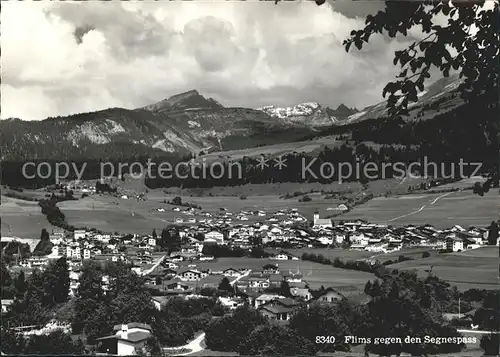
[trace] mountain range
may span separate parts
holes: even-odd
[[[322,107],[318,102],[305,102],[289,107],[266,106],[259,109],[272,117],[274,117],[292,123],[298,123],[307,125],[314,128],[333,125],[336,124],[354,114],[358,112],[358,110],[349,108],[343,104],[342,104],[335,110],[328,107]]]
[[[175,153],[182,155],[203,150],[237,149],[264,145],[272,143],[293,141],[313,132],[313,128],[304,124],[277,120],[260,110],[247,108],[227,108],[211,98],[204,98],[196,89],[167,98],[157,103],[136,109],[112,108],[94,112],[77,114],[64,117],[48,118],[41,121],[25,121],[18,119],[9,119],[0,121],[0,131],[3,159],[6,160],[90,158],[121,158],[142,155],[158,156]]]
[[[40,121],[24,121],[20,119],[8,119],[0,121],[0,140],[3,160],[9,161],[41,159],[126,158],[143,155],[159,156],[168,154],[183,155],[200,152],[242,149],[300,140],[333,125],[343,125],[372,118],[384,117],[386,101],[357,111],[342,104],[335,109],[312,102],[303,103],[288,107],[269,106],[258,109],[235,107],[225,107],[214,99],[205,97],[195,90],[175,95],[153,104],[137,109],[112,108],[104,110],[61,117],[53,117]],[[455,93],[458,83],[457,77],[449,77],[437,81],[421,93],[419,100],[412,108],[409,120],[427,119],[444,108],[453,108],[461,104]]]

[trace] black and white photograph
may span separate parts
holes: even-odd
[[[1,1],[0,24],[0,96],[1,356],[285,356],[376,357],[380,356],[475,357],[500,355],[500,61],[500,0],[253,0]]]

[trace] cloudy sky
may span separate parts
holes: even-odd
[[[47,117],[116,107],[135,108],[156,102],[174,94],[193,89],[228,106],[292,105],[303,101],[316,101],[333,107],[342,103],[360,108],[380,101],[382,87],[397,74],[392,62],[394,50],[405,45],[405,41],[374,37],[370,45],[360,51],[345,52],[341,44],[351,30],[362,28],[367,13],[378,11],[383,4],[378,1],[349,2],[339,0],[334,4],[319,7],[311,2],[282,2],[277,5],[272,2],[179,2],[2,2],[1,23],[1,39],[2,51],[1,118],[16,117],[28,120],[39,120]]]

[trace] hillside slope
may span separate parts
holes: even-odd
[[[449,111],[463,104],[465,104],[456,91],[461,81],[456,74],[452,76],[441,78],[426,87],[424,91],[418,94],[419,98],[417,103],[412,103],[409,107],[410,114],[405,120],[412,121],[419,119],[429,119],[433,117],[437,114]],[[369,119],[375,119],[383,117],[387,115],[387,100],[367,107],[356,113],[350,115],[345,121],[339,122],[339,124],[349,124]]]
[[[117,159],[144,156],[184,155],[192,153],[246,149],[275,144],[294,142],[307,137],[313,137],[330,128],[384,117],[387,113],[385,101],[358,111],[342,104],[335,110],[313,102],[304,103],[289,107],[268,106],[259,109],[239,108],[226,108],[212,98],[206,98],[194,89],[137,109],[112,108],[94,112],[47,119],[42,121],[23,121],[19,119],[0,120],[0,146],[3,161],[22,161],[31,159],[62,159],[85,158]],[[425,91],[419,94],[419,101],[411,105],[408,121],[427,120],[464,104],[456,91],[460,82],[457,76],[440,79],[427,87]]]
[[[279,142],[286,142],[295,140],[315,130],[303,123],[289,123],[278,121],[261,111],[247,108],[225,108],[214,100],[205,98],[196,91],[190,91],[166,99],[146,107],[133,110],[116,108],[37,121],[23,121],[19,119],[0,120],[0,140],[3,160],[93,158],[109,158],[132,157],[139,155],[187,154],[212,147],[227,149],[239,149]]]

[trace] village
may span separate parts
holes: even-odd
[[[316,252],[320,255],[333,251],[338,253],[337,258],[363,263],[365,267],[375,266],[399,253],[400,258],[413,249],[420,249],[442,253],[456,253],[477,249],[489,244],[487,227],[463,227],[456,225],[448,229],[438,229],[429,224],[398,226],[371,223],[363,220],[343,221],[320,217],[318,211],[308,218],[296,208],[272,210],[250,209],[231,211],[224,207],[206,210],[175,198],[155,211],[160,212],[171,211],[175,218],[160,232],[145,232],[141,234],[121,232],[103,232],[96,229],[76,229],[72,231],[54,227],[47,234],[51,249],[26,256],[18,253],[8,265],[9,272],[14,275],[23,272],[27,277],[36,270],[42,271],[62,257],[67,261],[70,281],[68,299],[77,298],[82,274],[86,263],[96,264],[104,269],[111,263],[121,262],[143,279],[145,288],[149,291],[152,303],[158,311],[164,309],[172,298],[197,299],[215,295],[219,303],[230,312],[244,306],[250,306],[271,321],[287,323],[301,307],[315,302],[330,303],[346,299],[350,293],[336,289],[337,271],[360,270],[356,267],[340,266],[338,270],[320,273],[324,275],[332,274],[320,288],[310,279],[316,274],[309,262],[323,263],[311,258],[307,253]],[[152,327],[140,321],[115,326],[115,335],[98,337],[99,352],[127,356],[141,348],[152,333]],[[26,335],[49,333],[56,330],[71,331],[70,325],[60,323],[56,315],[46,326],[17,326],[16,329]],[[111,194],[120,200],[144,200],[144,195],[128,194]],[[104,274],[101,278],[101,289],[109,292],[113,277]],[[2,299],[2,312],[7,313],[14,299]],[[72,188],[92,195],[96,194],[94,186]],[[2,249],[12,241],[2,239]],[[341,204],[335,210],[343,211],[346,207]],[[369,278],[359,277],[364,285]],[[354,295],[364,295],[358,288]]]
[[[37,268],[42,269],[52,260],[66,257],[71,271],[71,293],[75,292],[78,286],[79,271],[84,261],[91,260],[103,263],[121,261],[131,264],[133,271],[142,276],[152,285],[160,285],[163,292],[185,295],[194,292],[195,288],[216,287],[224,275],[238,281],[234,284],[241,290],[262,290],[279,283],[285,279],[297,289],[304,288],[306,284],[298,274],[280,275],[278,268],[259,272],[229,267],[223,270],[209,269],[199,270],[196,263],[214,261],[218,257],[202,253],[212,246],[222,246],[251,251],[257,246],[277,248],[267,257],[277,261],[302,259],[286,252],[287,249],[313,248],[340,248],[378,253],[388,253],[411,247],[424,247],[455,252],[478,248],[487,243],[488,228],[463,228],[458,225],[446,230],[439,230],[429,225],[419,226],[393,227],[361,221],[333,223],[331,219],[322,219],[316,213],[310,222],[293,208],[275,212],[255,211],[230,212],[222,207],[218,214],[195,212],[199,216],[205,216],[193,225],[195,208],[173,208],[185,217],[175,219],[175,232],[182,243],[177,250],[165,253],[158,244],[159,238],[156,233],[143,235],[131,234],[125,235],[78,229],[72,232],[54,228],[49,237],[53,245],[50,254],[43,256],[33,256],[17,262],[10,270],[23,270],[27,273]]]

